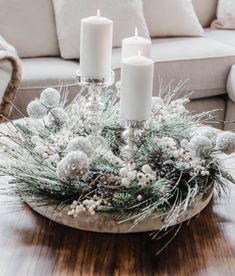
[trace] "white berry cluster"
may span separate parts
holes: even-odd
[[[86,199],[81,202],[83,203],[79,203],[79,202],[75,200],[70,207],[71,209],[68,213],[69,216],[72,216],[76,218],[79,214],[79,213],[88,211],[91,215],[95,215],[95,209],[101,205],[102,203],[102,199],[101,199],[95,195],[94,195],[92,199]]]
[[[173,151],[171,151],[173,157],[178,160],[180,161],[184,161],[184,160],[188,161],[192,159],[192,156],[189,150],[189,143],[187,139],[183,139],[182,141],[181,139],[180,145],[181,147],[179,149],[175,147],[174,147]]]
[[[202,176],[209,176],[210,173],[209,172],[204,166],[205,164],[205,160],[197,159],[193,159],[190,163],[191,169],[190,176],[193,177],[200,174]]]
[[[170,137],[163,137],[161,138],[156,138],[155,137],[154,142],[164,150],[168,151],[169,150],[173,150],[171,151],[177,150],[176,143],[174,139]]]
[[[64,131],[57,132],[50,135],[50,138],[53,142],[54,146],[56,150],[56,151],[60,152],[64,150],[66,146],[72,138],[73,137],[73,133],[68,130],[64,130]]]
[[[124,162],[122,162],[124,161],[112,153],[112,151],[104,149],[101,145],[100,147],[98,147],[95,151],[95,155],[106,160],[108,162],[114,166],[122,166]]]
[[[193,147],[193,153],[190,149],[190,143],[187,139],[183,139],[180,143],[181,147],[179,150],[175,151],[175,156],[173,157],[177,158],[177,161],[180,162],[184,162],[185,165],[187,169],[190,169],[190,176],[193,177],[199,174],[200,174],[203,176],[207,176],[209,175],[209,171],[203,166],[205,164],[205,160],[202,159],[196,156],[192,156],[194,155],[194,151],[195,149]]]
[[[181,100],[183,99],[172,101],[169,105],[165,105],[163,100],[159,97],[155,97],[153,98],[152,107],[153,121],[162,122],[175,119],[176,114],[181,114],[187,112],[186,108],[184,106],[185,102],[186,104],[186,99]]]
[[[52,140],[55,142],[55,141],[57,142],[53,145],[49,145],[42,140],[39,136],[35,135],[34,134],[31,138],[31,142],[35,145],[34,150],[41,158],[43,160],[45,160],[49,162],[50,164],[57,165],[61,159],[58,153],[59,151],[60,153],[60,147],[59,147],[62,143],[64,146],[64,141],[66,140],[66,136],[62,136],[56,137],[51,135]]]
[[[80,151],[69,152],[58,164],[57,167],[57,174],[60,179],[64,181],[70,179],[79,179],[88,172],[89,168],[89,163],[87,155],[84,152]]]
[[[187,100],[183,98],[184,99],[178,99],[171,102],[169,107],[173,114],[174,113],[181,114],[187,112],[188,112],[184,106],[188,101],[189,100]]]
[[[149,165],[143,165],[141,171],[139,171],[139,172],[135,170],[136,165],[134,162],[130,162],[128,165],[120,169],[121,183],[122,186],[128,187],[132,181],[137,181],[139,185],[143,186],[155,181],[156,179],[156,175]]]
[[[48,157],[53,154],[53,150],[46,144],[44,142],[39,136],[35,135],[34,134],[31,138],[31,143],[35,145],[34,150],[43,160],[50,158]]]

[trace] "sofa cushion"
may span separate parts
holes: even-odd
[[[218,0],[192,0],[193,4],[195,10],[199,20],[203,27],[209,27],[211,23],[216,17],[217,8]]]
[[[212,28],[215,29],[231,29],[235,30],[235,1],[227,0],[219,0],[218,4],[217,13],[217,20],[214,20],[211,25]]]
[[[180,81],[189,80],[189,87],[187,91],[181,91],[185,94],[192,90],[195,92],[191,95],[192,99],[206,98],[218,95],[222,95],[226,93],[226,80],[232,64],[235,64],[235,49],[232,47],[208,38],[169,38],[165,39],[154,39],[152,42],[152,58],[155,62],[154,95],[158,94],[160,83],[159,76],[165,84],[173,80],[175,85]],[[79,89],[76,82],[75,72],[79,67],[79,63],[75,61],[70,61],[59,58],[34,58],[32,59],[23,59],[23,73],[22,82],[16,97],[15,103],[21,110],[25,111],[26,105],[28,101],[38,96],[41,90],[49,86],[58,86],[59,81],[69,82],[70,96],[73,97]],[[113,49],[113,54],[112,65],[116,75],[116,80],[120,80],[121,48]]]
[[[209,29],[205,29],[205,32],[208,37],[212,39],[214,39],[218,41],[229,45],[235,47],[235,30],[214,30],[207,28]]]
[[[202,27],[198,19],[193,7],[191,0],[144,0],[144,10],[146,21],[148,25],[149,31],[151,37],[186,36],[202,36],[204,32]]]
[[[120,47],[124,38],[134,35],[134,30],[137,26],[140,35],[146,38],[149,38],[149,32],[144,17],[142,0],[95,0],[53,0],[55,10],[57,31],[58,35],[61,56],[66,59],[79,58],[80,52],[79,54],[80,47],[79,43],[80,39],[80,29],[81,19],[98,14],[97,13],[97,9],[101,9],[101,16],[104,16],[113,20],[114,25],[113,30],[113,47]]]
[[[54,56],[59,55],[58,47],[52,2],[51,0],[5,0],[0,0],[0,34],[11,44],[15,47],[20,57]]]

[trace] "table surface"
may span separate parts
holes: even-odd
[[[230,197],[223,195],[221,199],[215,197],[199,217],[192,219],[189,224],[184,223],[178,234],[164,251],[156,257],[156,252],[171,238],[172,234],[160,240],[152,240],[149,233],[133,234],[100,234],[76,230],[54,223],[35,213],[28,207],[22,203],[1,201],[0,208],[1,225],[0,230],[0,246],[1,250],[0,261],[0,275],[86,275],[189,275],[235,275],[235,186],[230,188]]]
[[[57,224],[37,214],[24,204],[11,199],[0,198],[0,276],[21,276],[80,275],[118,275],[122,276],[131,275],[210,275],[217,276],[235,275],[235,185],[229,187],[227,194],[222,194],[220,199],[216,194],[206,209],[196,218],[182,225],[180,230],[169,245],[159,255],[155,255],[172,237],[177,228],[173,228],[168,234],[161,239],[152,239],[150,233],[130,234],[101,234],[81,231]],[[0,188],[5,185],[8,179],[0,178]],[[0,156],[0,166],[3,161]]]

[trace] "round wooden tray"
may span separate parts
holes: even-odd
[[[116,219],[109,215],[105,214],[99,214],[91,215],[87,212],[81,212],[77,218],[75,218],[67,215],[70,206],[66,206],[63,210],[59,211],[53,206],[38,206],[38,204],[26,202],[33,210],[45,217],[53,221],[63,225],[78,229],[95,232],[110,233],[124,233],[145,232],[157,230],[161,229],[163,225],[161,220],[158,214],[151,215],[137,224],[134,224],[134,219],[121,223]],[[195,201],[193,205],[185,214],[185,215],[175,222],[174,225],[181,223],[197,215],[207,206],[211,199],[213,194],[213,187],[211,186],[208,190],[198,196]]]

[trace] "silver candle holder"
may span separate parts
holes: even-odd
[[[122,133],[122,138],[125,143],[123,147],[121,148],[121,152],[122,158],[128,161],[130,161],[134,156],[138,149],[138,144],[140,144],[142,139],[143,139],[144,129],[146,121],[145,120],[141,121],[132,120],[120,119],[120,125],[125,129]]]
[[[141,141],[143,138],[145,125],[147,120],[140,120],[142,121],[134,120],[129,120],[121,117],[120,114],[117,114],[119,121],[120,126],[125,129],[122,133],[122,140],[124,141],[124,145],[121,149],[121,157],[127,161],[130,161],[134,156],[137,150],[138,150],[138,146],[137,146]],[[121,81],[119,81],[115,83],[116,88],[118,97],[120,98],[121,90]]]
[[[121,87],[121,81],[117,81],[119,82],[116,82],[115,87],[116,85],[117,94],[120,99]]]
[[[103,101],[102,99],[102,95],[107,88],[113,85],[115,77],[114,71],[111,70],[109,75],[108,76],[101,79],[96,79],[94,78],[84,77],[81,73],[79,69],[76,73],[77,81],[79,86],[88,90],[88,100],[86,105],[87,111],[87,121],[93,125],[93,131],[97,134],[98,130],[101,128],[102,122],[101,118],[104,107]]]

